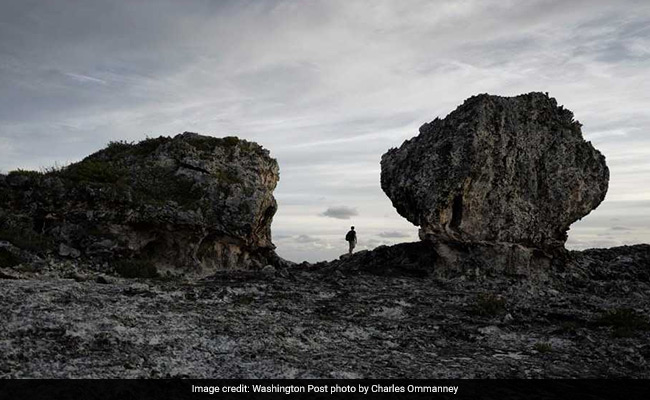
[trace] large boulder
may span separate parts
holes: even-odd
[[[260,145],[233,137],[218,138],[189,133],[170,137],[148,139],[136,144],[117,142],[77,163],[49,172],[15,171],[0,179],[0,239],[42,255],[48,253],[71,258],[78,257],[108,261],[124,274],[136,276],[144,272],[137,270],[205,275],[219,269],[241,269],[260,268],[277,260],[271,238],[271,222],[277,208],[273,193],[279,178],[279,166]]]
[[[556,100],[543,93],[531,93],[513,97],[503,97],[484,94],[472,97],[445,118],[422,125],[419,135],[383,155],[381,162],[381,186],[399,213],[420,228],[421,237],[450,242],[503,242],[535,248],[550,249],[563,248],[570,225],[585,216],[602,202],[607,191],[609,175],[604,156],[582,137],[580,123],[574,120],[572,112],[557,105]]]

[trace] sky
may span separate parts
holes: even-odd
[[[583,124],[583,136],[605,155],[610,169],[609,193],[602,205],[571,227],[567,247],[577,249],[650,242],[650,5],[649,1],[549,0],[451,0],[447,1],[401,0],[225,1],[193,0],[107,1],[87,0],[0,0],[0,171],[41,168],[75,162],[115,140],[133,141],[189,131],[221,137],[234,135],[262,144],[280,164],[281,178],[275,193],[279,208],[271,228],[279,255],[294,261],[334,259],[348,250],[344,235],[352,224],[357,227],[360,250],[417,239],[417,228],[398,215],[380,187],[380,155],[417,134],[419,125],[450,113],[468,97],[481,93],[509,96],[535,91],[549,92]]]

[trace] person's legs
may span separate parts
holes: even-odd
[[[349,241],[349,254],[352,254],[354,247],[354,241]]]

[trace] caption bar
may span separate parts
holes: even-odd
[[[209,394],[230,393],[281,393],[285,394],[304,393],[336,394],[343,393],[357,393],[361,394],[378,393],[442,393],[457,394],[460,386],[425,386],[409,384],[410,385],[382,385],[378,384],[372,385],[340,385],[336,384],[332,385],[281,385],[277,384],[265,385],[251,385],[241,384],[234,386],[227,385],[223,386],[200,386],[192,385],[191,388],[192,393],[205,393]]]

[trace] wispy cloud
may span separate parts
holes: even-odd
[[[629,231],[633,230],[633,229],[625,227],[619,226],[615,226],[611,228],[610,229],[610,230],[615,231]]]
[[[611,170],[610,192],[601,207],[570,228],[570,245],[588,246],[612,225],[611,216],[621,219],[615,224],[635,230],[617,232],[616,243],[650,242],[650,232],[637,225],[641,215],[650,215],[650,145],[649,132],[650,5],[647,1],[563,0],[534,0],[525,2],[469,0],[378,0],[370,2],[342,0],[240,2],[236,1],[147,1],[107,2],[102,0],[42,2],[7,0],[0,8],[0,169],[33,168],[77,160],[113,140],[133,140],[192,131],[219,136],[237,135],[262,143],[280,163],[282,178],[276,191],[279,209],[272,228],[294,238],[278,240],[278,252],[289,258],[314,260],[338,256],[346,227],[339,218],[319,216],[333,204],[363,204],[360,215],[348,215],[367,238],[390,232],[416,232],[416,228],[399,216],[379,187],[379,158],[387,150],[416,135],[422,123],[447,114],[469,96],[485,92],[510,96],[534,90],[550,92],[584,124],[584,136],[605,154]],[[301,234],[319,240],[310,244],[294,242]]]
[[[65,75],[79,82],[84,83],[94,83],[104,85],[108,83],[104,80],[97,78],[80,74],[70,73],[65,73]]]

